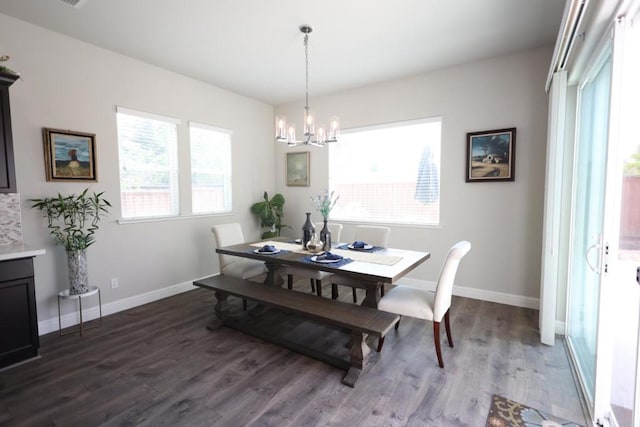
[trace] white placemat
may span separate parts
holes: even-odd
[[[265,241],[256,243],[250,245],[259,248],[265,245],[272,245],[279,249],[287,250],[298,253],[311,254],[311,252],[306,250],[307,249],[302,248],[301,244],[293,243],[289,243],[277,241]]]
[[[350,250],[332,249],[331,252],[342,256],[346,258],[350,258],[357,261],[393,266],[403,258],[399,256],[384,255],[372,252]],[[311,255],[312,253],[302,248],[301,244],[272,241],[265,241],[252,244],[251,246],[260,247],[267,245],[272,245],[280,249],[289,250],[293,252],[304,254]]]
[[[378,264],[385,265],[394,265],[402,259],[402,257],[396,256],[387,255],[379,254],[375,252],[370,252],[350,250],[333,249],[331,252],[346,257],[353,259],[354,261],[358,261]]]

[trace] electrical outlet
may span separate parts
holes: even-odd
[[[119,287],[119,283],[118,278],[112,278],[111,281],[111,288],[114,289]]]

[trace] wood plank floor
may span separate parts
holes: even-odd
[[[199,289],[106,317],[101,328],[86,331],[84,337],[73,335],[61,337],[56,333],[41,337],[41,358],[0,373],[0,426],[393,426],[484,426],[492,394],[497,394],[585,425],[563,344],[550,347],[539,344],[536,311],[469,299],[454,297],[451,319],[455,349],[443,345],[444,370],[437,366],[430,323],[404,318],[399,330],[390,332],[380,355],[373,352],[354,390],[342,384],[343,371],[225,327],[211,332],[204,327],[213,317],[214,294]],[[298,282],[295,289],[309,293],[308,282]],[[341,288],[341,299],[350,300],[351,291]],[[239,307],[239,300],[229,299]]]

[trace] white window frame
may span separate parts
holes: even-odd
[[[440,180],[442,133],[442,116],[433,117],[402,121],[349,129],[343,131],[341,140],[335,145],[329,146],[329,164],[328,168],[329,182],[329,188],[340,194],[340,200],[332,212],[331,219],[335,221],[415,226],[420,227],[440,227],[440,211],[441,189]],[[349,202],[348,195],[341,194],[339,179],[335,178],[336,172],[333,168],[332,159],[338,151],[337,144],[345,144],[345,137],[352,133],[359,133],[380,130],[386,130],[408,126],[432,123],[439,125],[438,141],[429,145],[433,152],[432,158],[437,168],[437,201],[425,204],[425,206],[415,206],[408,198],[404,198],[407,202],[406,206],[410,209],[411,216],[394,216],[392,212],[379,212],[370,216],[362,213],[349,212],[345,210],[345,204]],[[408,154],[412,166],[408,170],[415,168],[417,181],[418,166],[423,154]],[[402,150],[402,141],[389,141],[389,145],[398,150]],[[349,156],[354,168],[358,168],[358,155]],[[430,220],[419,220],[424,213]],[[406,191],[415,191],[415,186],[411,189]],[[361,152],[367,149],[364,145]]]
[[[169,162],[169,202],[170,208],[169,213],[165,213],[138,215],[124,215],[124,202],[121,206],[121,213],[123,220],[128,221],[169,218],[180,216],[180,203],[178,157],[178,127],[180,123],[179,119],[118,106],[115,113],[168,123],[175,126],[175,141],[172,141],[173,145],[167,148],[173,152],[173,156],[170,155]],[[119,175],[124,161],[121,151],[120,129],[118,125]],[[124,194],[121,175],[120,178],[120,191],[121,201]]]
[[[191,199],[191,212],[195,215],[220,214],[231,213],[233,208],[232,187],[232,144],[231,137],[233,133],[231,130],[212,126],[192,121],[189,121],[189,134],[191,162],[190,167]],[[201,210],[196,211],[195,206],[197,205],[196,198],[196,191],[193,174],[196,170],[194,163],[194,155],[193,151],[194,145],[192,130],[195,129],[207,131],[228,136],[224,142],[227,146],[223,148],[222,152],[219,152],[220,155],[228,154],[227,158],[223,160],[224,164],[222,168],[223,178],[223,204],[222,208],[211,207],[211,209]],[[207,169],[206,172],[215,172],[211,169]]]

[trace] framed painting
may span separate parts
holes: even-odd
[[[45,158],[46,181],[97,181],[96,168],[95,143],[95,134],[66,130],[43,128],[43,134]]]
[[[471,182],[515,181],[515,156],[516,128],[508,128],[493,130],[467,133],[466,181]]]
[[[286,186],[310,186],[310,152],[293,152],[291,153],[286,153]]]

